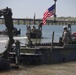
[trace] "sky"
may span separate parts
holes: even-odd
[[[0,0],[0,9],[4,9],[4,8],[8,7],[12,9],[13,16],[11,17],[16,18],[33,18],[35,12],[36,15],[36,18],[42,18],[43,17],[43,13],[51,6],[54,4],[54,0]],[[57,0],[56,5],[56,13],[57,17],[70,17],[68,16],[72,17],[76,17],[76,0]]]

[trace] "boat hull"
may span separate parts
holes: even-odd
[[[21,62],[27,64],[26,62],[30,63],[29,64],[33,63],[36,64],[34,63],[41,64],[45,64],[58,63],[71,61],[75,61],[76,59],[76,44],[71,44],[67,45],[64,47],[62,46],[58,43],[54,43],[52,47],[50,42],[49,44],[44,44],[46,45],[41,44],[35,45],[32,47],[30,47],[20,46],[20,55],[21,59],[20,57]],[[14,59],[16,54],[15,52],[10,52],[10,58],[12,54],[13,56],[14,54]]]

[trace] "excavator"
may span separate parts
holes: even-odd
[[[5,69],[7,69],[11,66],[9,66],[10,64],[8,63],[10,63],[8,59],[10,50],[11,50],[12,45],[14,42],[13,36],[13,32],[12,32],[14,27],[13,24],[12,16],[12,12],[11,8],[6,7],[6,8],[0,10],[0,17],[2,17],[3,16],[5,21],[5,25],[8,31],[8,35],[9,39],[6,49],[2,54],[0,57],[0,69],[4,69],[4,66],[6,66]],[[2,67],[2,65],[3,65],[3,66]]]

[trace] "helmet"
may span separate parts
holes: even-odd
[[[67,28],[67,26],[63,26],[63,29]]]

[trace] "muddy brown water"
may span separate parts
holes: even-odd
[[[32,66],[34,65],[24,66],[22,65],[18,68],[20,69],[13,69],[6,71],[0,71],[0,75],[76,75],[76,62],[70,62],[66,63],[55,64],[45,65],[40,65]]]

